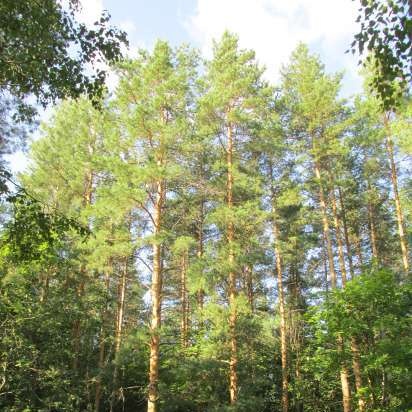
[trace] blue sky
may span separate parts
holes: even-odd
[[[157,39],[167,40],[174,46],[184,43],[188,43],[200,49],[205,57],[210,57],[212,39],[218,39],[226,28],[238,34],[242,47],[254,49],[259,62],[267,68],[266,78],[276,84],[281,66],[286,63],[292,51],[300,41],[307,43],[312,51],[319,54],[328,72],[345,70],[345,76],[343,80],[342,96],[348,97],[360,91],[361,80],[358,74],[357,57],[344,52],[350,45],[357,28],[356,20],[358,0],[163,0],[82,0],[83,8],[78,18],[90,24],[97,20],[103,10],[108,10],[112,17],[112,23],[124,29],[128,34],[131,46],[129,53],[133,56],[139,47],[151,48]],[[24,153],[17,153],[9,158],[13,172],[17,172],[26,168],[27,162]]]
[[[312,50],[320,55],[328,71],[345,70],[346,76],[344,80],[343,95],[348,96],[359,90],[361,82],[357,74],[357,58],[344,52],[349,47],[357,28],[356,21],[358,0],[167,0],[82,0],[83,6],[82,19],[91,23],[105,8],[111,14],[113,23],[128,32],[131,45],[131,55],[139,47],[151,48],[158,37],[167,40],[174,46],[184,42],[199,48],[205,56],[210,56],[212,40],[220,37],[223,31],[227,29],[238,34],[243,47],[254,49],[260,62],[267,67],[267,78],[275,83],[278,79],[279,71],[282,64],[286,63],[292,51],[300,41],[307,43]]]
[[[183,24],[186,18],[194,13],[196,9],[196,1],[190,0],[103,0],[103,7],[108,10],[112,17],[114,24],[120,25],[128,32],[132,46],[143,45],[146,47],[151,47],[157,38],[168,40],[171,44],[176,45],[192,40]]]

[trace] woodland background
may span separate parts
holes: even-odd
[[[126,42],[125,34],[108,25],[109,17],[103,17],[93,32],[75,23],[73,13],[79,2],[71,1],[67,12],[54,2],[45,2],[37,20],[22,26],[18,23],[39,10],[34,2],[1,4],[3,34],[1,114],[2,154],[8,152],[35,128],[35,107],[26,99],[29,95],[45,106],[58,101],[49,122],[41,124],[41,138],[29,145],[29,169],[16,177],[1,166],[2,216],[0,259],[0,407],[6,411],[343,411],[407,411],[412,408],[410,247],[412,182],[410,175],[412,105],[408,86],[411,43],[407,1],[390,12],[407,28],[391,40],[402,39],[396,65],[385,66],[380,59],[396,49],[396,44],[381,49],[359,34],[352,46],[373,50],[364,66],[365,91],[351,99],[341,99],[342,73],[327,73],[319,57],[301,43],[282,69],[278,85],[267,81],[253,51],[240,48],[237,35],[227,32],[214,43],[212,59],[205,60],[191,46],[172,47],[160,40],[152,50],[140,50],[136,58],[122,58],[120,45]],[[91,76],[82,69],[96,58],[110,61],[120,80],[113,93],[106,92],[104,69]],[[22,56],[37,55],[37,63],[19,67]],[[382,8],[360,15],[387,18]],[[70,60],[69,44],[80,49],[77,59]],[[53,27],[55,31],[39,31],[39,23]],[[29,40],[33,33],[39,36],[34,50]]]

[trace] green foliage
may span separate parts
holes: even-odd
[[[125,33],[109,25],[109,15],[103,14],[91,30],[75,20],[75,12],[80,9],[79,0],[69,0],[67,10],[63,8],[60,1],[50,0],[16,2],[11,0],[5,0],[0,4],[0,47],[2,51],[0,64],[3,68],[0,77],[0,83],[2,91],[6,90],[20,99],[33,94],[43,106],[63,97],[78,97],[86,92],[91,96],[100,97],[104,88],[106,72],[99,68],[91,75],[86,72],[86,66],[90,64],[94,65],[101,61],[117,61],[121,56],[120,46],[126,43]],[[24,104],[20,112],[24,117],[26,113]]]
[[[409,0],[389,0],[379,1],[361,0],[357,22],[361,22],[360,32],[355,35],[352,45],[352,52],[358,51],[361,56],[367,50],[366,62],[374,64],[374,72],[370,83],[376,91],[382,103],[383,108],[388,110],[398,106],[404,93],[408,91],[412,77],[412,67],[410,58],[412,50],[412,9]]]
[[[399,284],[395,275],[387,270],[371,270],[349,282],[345,288],[329,294],[322,305],[313,307],[308,315],[309,332],[313,339],[306,351],[305,371],[308,379],[311,375],[313,380],[309,386],[306,382],[303,396],[308,401],[307,394],[314,391],[322,397],[320,404],[326,404],[329,392],[329,403],[337,393],[337,385],[331,385],[328,391],[324,384],[333,380],[338,374],[342,360],[350,367],[351,351],[351,342],[354,338],[359,346],[364,386],[362,392],[367,399],[369,411],[405,411],[410,407],[412,400],[409,394],[412,381],[410,348],[412,339],[410,311],[411,305],[411,283]],[[337,337],[342,337],[345,343],[343,351],[338,351],[335,344]],[[381,383],[382,379],[387,379],[384,387]],[[317,398],[310,402],[320,402]]]
[[[162,279],[159,378],[159,408],[163,411],[282,411],[282,371],[280,325],[285,322],[287,341],[289,411],[341,412],[342,400],[339,372],[343,364],[348,368],[354,408],[359,397],[366,399],[368,411],[407,411],[411,406],[410,331],[411,284],[400,273],[400,250],[384,141],[385,131],[378,99],[368,95],[358,97],[353,104],[338,98],[342,74],[327,74],[320,60],[300,44],[283,70],[281,87],[277,91],[266,82],[251,50],[242,50],[235,35],[226,32],[214,46],[214,57],[201,67],[197,52],[187,47],[174,48],[160,40],[151,51],[141,50],[136,59],[118,62],[119,83],[112,99],[108,95],[98,110],[84,97],[62,102],[41,130],[41,138],[31,145],[29,170],[19,177],[23,191],[11,196],[5,183],[1,189],[10,196],[11,207],[4,212],[0,249],[0,409],[7,411],[145,411],[148,385],[151,302],[148,293],[153,265],[153,245],[160,246]],[[408,128],[410,105],[406,103],[389,119],[395,145],[408,154]],[[329,271],[322,216],[328,221],[333,263],[343,251],[344,268],[335,264],[339,288],[345,267],[349,280],[344,289],[329,290]],[[237,342],[238,402],[229,406],[229,365],[233,332]],[[356,391],[353,369],[353,341],[359,346],[362,386]],[[280,261],[285,311],[283,320],[278,306],[277,257]],[[404,201],[408,199],[409,182],[403,164],[399,162],[399,184]],[[229,297],[228,272],[235,273],[235,297]],[[158,222],[153,218],[160,187],[163,191]],[[232,205],[228,203],[228,170],[233,174]],[[233,164],[228,165],[229,130],[233,141]],[[375,224],[377,256],[373,257],[371,223]],[[228,326],[233,307],[237,310],[234,331]],[[319,206],[320,184],[325,198],[324,216]],[[233,239],[229,241],[228,228],[233,225]],[[314,164],[321,170],[320,178],[315,174]],[[4,183],[12,177],[5,171]]]
[[[78,233],[81,237],[85,238],[89,233],[87,228],[79,224],[76,220],[68,218],[57,213],[48,213],[44,211],[44,206],[36,200],[30,197],[24,192],[20,192],[9,196],[7,200],[11,203],[13,208],[11,221],[7,222],[0,246],[2,255],[21,263],[25,262],[46,261],[57,254],[60,243],[68,232],[73,231]]]

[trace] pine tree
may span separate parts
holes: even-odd
[[[336,288],[338,284],[334,258],[334,253],[329,221],[328,206],[328,195],[330,188],[328,182],[329,158],[333,153],[335,142],[341,128],[340,115],[342,108],[342,103],[338,101],[337,96],[339,90],[341,75],[329,76],[324,73],[323,67],[317,58],[310,55],[306,46],[300,45],[292,55],[290,64],[283,70],[283,88],[287,104],[291,111],[291,119],[296,135],[306,140],[306,147],[311,153],[315,181],[318,187],[318,199],[323,229],[323,236],[325,240],[329,266],[329,272],[332,288]],[[344,411],[349,412],[351,408],[351,398],[348,369],[343,363],[340,373]],[[341,272],[345,267],[343,261],[342,250],[339,246],[342,267]],[[337,344],[341,348],[343,344],[339,336]]]
[[[245,215],[246,208],[256,206],[253,202],[241,204],[239,197],[244,189],[244,185],[251,182],[242,171],[242,164],[241,160],[243,156],[250,156],[250,145],[256,135],[254,128],[259,119],[259,111],[265,103],[266,86],[261,79],[262,71],[255,62],[253,51],[239,50],[238,39],[233,35],[225,31],[220,42],[214,44],[214,58],[208,63],[205,78],[205,92],[200,101],[200,109],[203,123],[208,125],[211,138],[222,146],[221,163],[225,162],[226,183],[219,200],[220,207],[216,213],[221,214],[220,218],[225,239],[225,247],[224,251],[227,261],[227,294],[229,309],[229,343],[230,349],[229,372],[229,386],[230,404],[236,404],[238,397],[239,384],[238,379],[238,326],[237,300],[238,292],[237,283],[239,278],[238,267],[239,228],[240,218]]]
[[[184,174],[184,170],[177,163],[177,152],[187,136],[189,127],[188,114],[190,91],[190,77],[193,71],[192,55],[184,49],[173,51],[167,43],[159,41],[155,46],[152,54],[142,51],[138,59],[125,63],[120,67],[121,79],[116,98],[116,106],[119,112],[119,119],[125,126],[121,144],[126,144],[128,165],[126,170],[130,170],[130,165],[134,164],[136,170],[129,175],[124,171],[128,179],[125,184],[137,188],[136,207],[141,208],[150,222],[152,236],[148,239],[152,247],[151,304],[150,347],[148,403],[148,412],[157,411],[160,394],[158,390],[163,270],[163,254],[165,238],[164,215],[168,196],[173,190],[173,181]],[[132,176],[137,180],[130,180]]]

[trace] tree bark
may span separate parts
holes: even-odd
[[[188,344],[188,310],[187,283],[187,265],[188,253],[186,249],[182,254],[181,259],[180,266],[181,264],[180,273],[180,289],[181,311],[181,323],[180,327],[181,331],[181,344],[182,348],[187,348]]]
[[[403,268],[407,274],[409,270],[408,244],[406,239],[405,230],[404,219],[401,205],[400,200],[398,188],[398,182],[396,166],[394,159],[394,153],[390,127],[389,122],[389,115],[387,112],[384,116],[384,123],[386,134],[386,146],[391,172],[391,177],[396,213],[401,250]]]
[[[344,412],[350,412],[351,410],[351,397],[349,381],[349,374],[347,368],[344,366],[342,366],[340,372],[341,383],[343,399],[343,408]]]
[[[73,348],[74,356],[72,366],[73,370],[77,371],[79,367],[80,348],[81,332],[81,319],[77,318],[74,322],[73,329]],[[93,180],[94,177],[93,170],[88,170],[85,175],[84,180],[84,187],[82,203],[83,208],[86,208],[91,205],[92,200]],[[84,264],[82,264],[80,270],[81,277],[77,291],[77,295],[80,301],[84,293],[86,278],[86,268]],[[89,145],[89,154],[92,155],[92,149]]]
[[[154,231],[155,239],[153,245],[153,266],[151,286],[151,305],[150,346],[149,375],[148,402],[148,412],[157,412],[158,390],[159,366],[160,329],[161,327],[161,300],[162,278],[161,249],[158,237],[160,235],[162,218],[162,211],[165,195],[165,186],[163,181],[159,180],[156,184],[156,196],[154,208]],[[157,165],[161,166],[162,162],[159,160]]]
[[[73,351],[74,355],[73,359],[72,368],[76,372],[79,368],[80,349],[81,331],[81,318],[77,317],[74,322],[73,327]],[[80,301],[83,297],[85,286],[85,282],[84,278],[86,277],[86,273],[84,266],[82,266],[80,271],[81,277],[80,283],[78,286],[76,291],[77,297]]]
[[[289,406],[289,397],[288,390],[289,392],[288,369],[288,354],[287,339],[286,322],[285,307],[283,286],[281,253],[280,252],[279,243],[279,231],[276,220],[276,217],[273,222],[274,246],[276,258],[277,283],[278,291],[279,308],[280,318],[281,346],[282,381],[282,412],[288,412]]]
[[[337,218],[336,203],[334,192],[331,196],[332,200],[332,205],[334,217],[338,247],[339,259],[340,266],[342,277],[342,287],[345,287],[346,283],[346,272],[344,259],[343,254],[343,247],[342,242],[339,231],[340,231],[340,226],[338,216]],[[342,362],[340,373],[341,384],[343,400],[343,408],[344,412],[351,412],[351,398],[349,378],[349,373],[346,365]],[[338,341],[338,349],[341,353],[344,347],[343,342],[343,338],[339,336]],[[333,187],[332,190],[333,193]]]
[[[237,366],[238,362],[237,347],[237,338],[236,327],[237,319],[236,296],[236,280],[234,252],[233,241],[234,243],[234,224],[231,217],[227,226],[228,260],[230,269],[228,279],[229,309],[230,354],[229,369],[229,386],[230,404],[234,405],[237,401],[238,391],[238,385]],[[228,140],[227,147],[227,205],[229,210],[231,211],[233,207],[233,184],[234,180],[233,173],[233,137],[231,124],[229,124],[227,130],[227,136]]]
[[[362,379],[359,349],[356,339],[352,336],[351,342],[352,364],[355,380],[355,386],[358,397],[358,412],[365,412],[365,402],[363,397],[360,392],[362,386]],[[351,249],[347,228],[345,208],[341,189],[339,186],[338,191],[341,208],[347,254],[349,262],[350,273],[352,279],[354,276],[354,272],[352,260]],[[334,204],[335,225],[337,225],[337,230],[340,230],[338,217],[336,210],[336,201],[334,196],[332,196],[332,201]],[[347,371],[343,371],[342,379],[348,379]],[[342,286],[345,287],[346,279],[342,278]],[[342,266],[343,255],[343,250],[339,253],[342,254],[342,258],[340,258],[340,263]],[[347,396],[349,396],[349,408],[350,406],[350,391]],[[343,386],[347,386],[349,382],[344,382]],[[342,246],[338,247],[342,249]],[[338,244],[339,246],[339,239]]]
[[[318,161],[315,161],[315,176],[318,181],[319,191],[319,195],[320,207],[322,216],[323,232],[325,240],[328,257],[329,267],[329,272],[331,283],[332,288],[335,288],[337,284],[336,277],[334,262],[333,251],[332,244],[329,232],[329,224],[328,219],[325,199],[323,186],[322,182],[321,177],[320,167]]]
[[[363,382],[361,368],[360,353],[358,343],[355,337],[352,337],[351,342],[352,362],[352,366],[354,374],[355,380],[355,386],[358,397],[358,412],[364,412],[366,409],[366,404],[365,400],[363,396],[360,392],[363,386]]]
[[[340,207],[342,214],[342,219],[344,234],[347,258],[348,258],[349,268],[351,278],[353,279],[355,275],[353,261],[352,250],[350,242],[346,214],[346,210],[343,193],[340,187],[338,187],[338,192],[340,203]]]
[[[368,219],[370,238],[370,242],[372,251],[372,255],[375,259],[379,261],[379,257],[377,243],[377,237],[376,233],[375,220],[373,210],[373,206],[371,201],[371,197],[372,189],[370,183],[368,179],[368,193],[367,197],[368,197],[367,201]]]
[[[299,387],[302,381],[301,367],[302,361],[303,333],[303,324],[301,314],[303,310],[302,305],[303,298],[302,297],[301,282],[296,258],[297,254],[297,251],[295,247],[295,258],[290,267],[289,274],[289,278],[287,283],[289,290],[289,294],[291,298],[291,303],[287,306],[288,310],[287,335],[287,343],[291,353],[294,355],[294,371],[295,381]],[[295,410],[298,412],[303,412],[304,408],[304,401],[299,394],[291,392],[294,397]],[[290,368],[292,365],[288,364]]]
[[[202,260],[204,251],[204,236],[203,232],[204,228],[204,205],[205,201],[202,194],[201,200],[200,198],[199,218],[197,234],[197,256],[200,261]],[[204,300],[204,291],[201,287],[197,292],[197,300],[198,310],[201,317],[203,312]],[[201,271],[200,276],[203,276],[203,271]],[[202,321],[199,323],[202,324]]]
[[[355,337],[352,337],[351,342],[352,363],[352,367],[355,379],[355,386],[358,397],[358,412],[364,412],[366,405],[364,398],[360,392],[363,385],[362,382],[362,378],[360,356],[359,348]],[[346,247],[349,263],[351,278],[355,277],[354,276],[354,272],[352,260],[351,249],[346,223],[346,216],[342,192],[339,186],[338,190],[343,220]],[[341,284],[344,288],[345,283]]]
[[[108,271],[105,276],[106,300],[105,306],[102,312],[101,318],[102,324],[100,330],[99,345],[98,374],[96,379],[95,396],[94,408],[95,412],[99,412],[100,408],[101,394],[101,390],[102,374],[105,364],[105,354],[106,324],[108,308],[108,301],[110,290],[110,277]]]
[[[345,264],[344,255],[343,244],[341,234],[341,224],[337,210],[336,197],[335,198],[334,188],[332,184],[331,191],[331,199],[334,222],[336,239],[338,247],[338,255],[339,263],[341,274],[342,286],[345,287],[347,280],[347,276]]]
[[[361,231],[360,226],[355,234],[355,245],[357,257],[358,258],[359,270],[361,271],[364,264],[363,257],[361,239]]]
[[[246,289],[245,287],[249,306],[252,313],[254,313],[255,309],[254,297],[253,282],[253,273],[251,265],[247,264],[244,268],[245,283]]]
[[[362,383],[362,378],[360,356],[359,348],[355,337],[352,337],[351,342],[352,363],[352,367],[355,379],[355,386],[358,397],[358,412],[364,412],[366,404],[364,398],[361,393]],[[347,231],[346,222],[346,217],[343,200],[341,189],[339,187],[339,196],[340,200],[343,219],[345,238],[346,247],[348,252],[348,257],[350,263],[349,267],[350,267],[351,278],[355,277],[354,276],[354,271],[352,262],[351,251],[350,253],[351,248]],[[344,372],[343,379],[348,379],[347,375]],[[345,287],[346,281],[344,283],[342,280],[342,286]],[[349,407],[350,405],[350,399],[349,400]],[[350,391],[348,396],[350,397]]]
[[[320,206],[322,215],[323,229],[324,237],[326,241],[327,250],[328,254],[329,268],[331,279],[331,286],[334,290],[337,286],[337,282],[335,268],[334,264],[332,244],[329,233],[329,225],[326,205],[320,169],[319,162],[316,158],[315,163],[315,175],[318,181]],[[344,412],[351,412],[351,401],[349,379],[349,375],[346,366],[342,363],[340,373]],[[339,338],[337,343],[339,352],[343,350],[343,340]]]
[[[127,282],[128,266],[128,260],[126,257],[124,260],[124,265],[121,276],[119,280],[118,287],[117,314],[116,318],[114,348],[114,368],[113,375],[112,392],[110,402],[110,412],[112,412],[114,406],[116,395],[118,383],[118,356],[120,351],[121,345],[123,325],[124,314],[125,304],[125,295]]]

